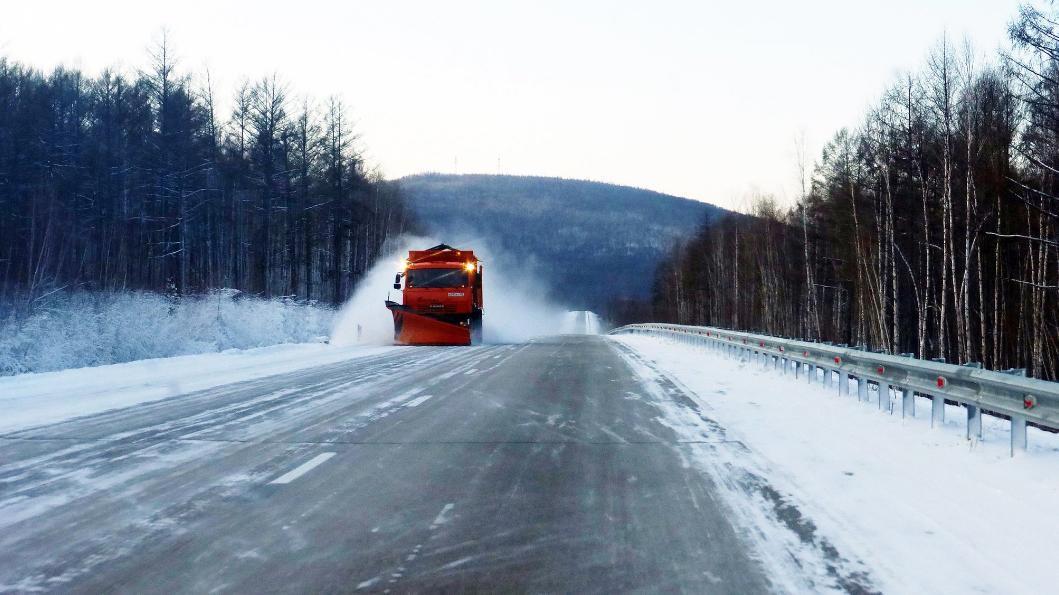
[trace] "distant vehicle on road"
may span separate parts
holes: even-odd
[[[401,289],[404,278],[403,303],[386,300],[386,307],[393,313],[395,342],[407,345],[469,345],[481,342],[483,311],[482,264],[472,251],[456,249],[444,243],[425,250],[411,250],[395,279],[394,289]]]

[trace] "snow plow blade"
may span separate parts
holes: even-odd
[[[394,320],[394,336],[397,343],[407,345],[456,345],[467,346],[472,344],[470,328],[458,324],[447,322],[425,315],[416,312],[407,306],[390,301],[386,301],[386,307],[392,312]]]

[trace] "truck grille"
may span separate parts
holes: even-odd
[[[451,305],[437,304],[431,304],[424,309],[425,312],[432,313],[440,313],[445,314],[456,313],[456,307]]]

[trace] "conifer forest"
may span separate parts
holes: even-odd
[[[182,296],[226,287],[266,297],[289,297],[337,304],[346,298],[359,277],[375,262],[386,239],[407,230],[410,220],[396,186],[365,167],[347,108],[337,96],[321,101],[295,94],[278,75],[241,83],[220,102],[207,71],[191,73],[183,71],[164,35],[149,48],[149,68],[133,72],[111,69],[92,77],[74,68],[60,67],[47,73],[0,57],[0,264],[0,295],[32,302],[53,292],[81,290],[144,290]]]

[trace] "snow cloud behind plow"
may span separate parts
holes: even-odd
[[[440,239],[432,237],[404,236],[398,240],[396,249],[382,258],[360,283],[355,293],[342,307],[331,335],[331,343],[342,346],[359,343],[385,345],[393,343],[393,323],[391,314],[383,304],[388,294],[393,301],[401,302],[401,291],[393,289],[394,277],[400,263],[410,249],[424,249],[443,243],[462,249],[472,250],[484,263],[484,295],[483,338],[485,343],[512,343],[525,341],[535,337],[568,332],[570,315],[567,309],[550,300],[548,286],[531,272],[532,268],[518,257],[488,246],[481,238],[462,235]]]

